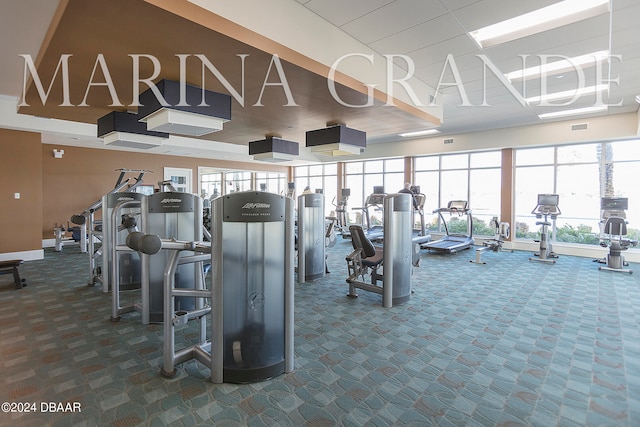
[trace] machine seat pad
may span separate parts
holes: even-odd
[[[383,248],[374,246],[370,240],[366,236],[362,227],[358,225],[350,225],[349,229],[352,239],[352,245],[355,250],[360,250],[362,254],[362,264],[371,267],[375,267],[381,264],[383,260],[384,254]]]
[[[0,270],[12,270],[12,269],[17,267],[22,264],[23,264],[24,260],[7,260],[5,261],[0,261]]]
[[[20,289],[26,286],[26,280],[21,278],[19,272],[18,267],[25,261],[21,260],[6,260],[4,261],[0,261],[0,275],[13,274],[16,289]]]

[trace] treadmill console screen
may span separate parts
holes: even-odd
[[[628,198],[610,198],[604,197],[606,198],[601,198],[601,210],[628,210]]]
[[[467,202],[465,201],[459,200],[449,201],[448,208],[451,210],[456,210],[463,211],[467,209]]]
[[[539,194],[538,197],[538,205],[551,206],[558,206],[559,200],[559,195],[555,194]]]

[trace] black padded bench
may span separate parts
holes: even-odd
[[[7,260],[5,261],[0,261],[0,275],[9,274],[13,274],[16,289],[20,289],[27,286],[25,279],[21,279],[18,268],[23,262],[23,260]]]

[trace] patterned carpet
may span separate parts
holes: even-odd
[[[26,262],[20,269],[29,286],[16,291],[9,276],[0,276],[1,401],[13,403],[0,414],[0,426],[196,426],[391,426],[640,426],[640,265],[631,265],[635,275],[600,272],[591,259],[562,256],[555,265],[530,262],[527,252],[484,253],[485,265],[472,264],[473,250],[451,255],[422,252],[421,266],[413,274],[414,292],[409,303],[384,310],[380,295],[360,291],[357,299],[347,298],[345,255],[350,251],[350,242],[340,240],[328,253],[330,274],[318,281],[296,285],[295,371],[267,381],[244,385],[210,383],[208,369],[194,360],[180,365],[177,376],[168,380],[160,376],[162,331],[161,325],[142,326],[138,313],[125,314],[119,323],[110,322],[111,298],[97,287],[88,287],[88,259],[74,247],[65,247],[63,254],[47,250],[43,261]]]

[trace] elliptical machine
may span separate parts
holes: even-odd
[[[625,237],[627,234],[627,224],[625,211],[628,209],[628,198],[617,198],[603,197],[601,200],[601,221],[600,246],[609,248],[609,252],[604,258],[593,260],[607,265],[605,266],[599,266],[599,270],[621,272],[632,274],[633,270],[624,268],[629,265],[624,259],[621,252],[632,246],[636,246],[638,242],[634,240]]]
[[[535,257],[530,257],[529,261],[537,261],[555,264],[558,255],[553,251],[549,228],[553,224],[549,220],[549,216],[551,221],[555,221],[561,212],[558,206],[559,199],[559,195],[555,194],[538,194],[537,206],[530,212],[535,215],[537,219],[544,219],[535,223],[541,227],[539,245],[539,251],[534,253]]]
[[[350,237],[348,216],[347,215],[347,206],[348,200],[350,196],[350,188],[342,188],[340,197],[335,197],[332,202],[335,208],[335,215],[334,229],[345,239]]]

